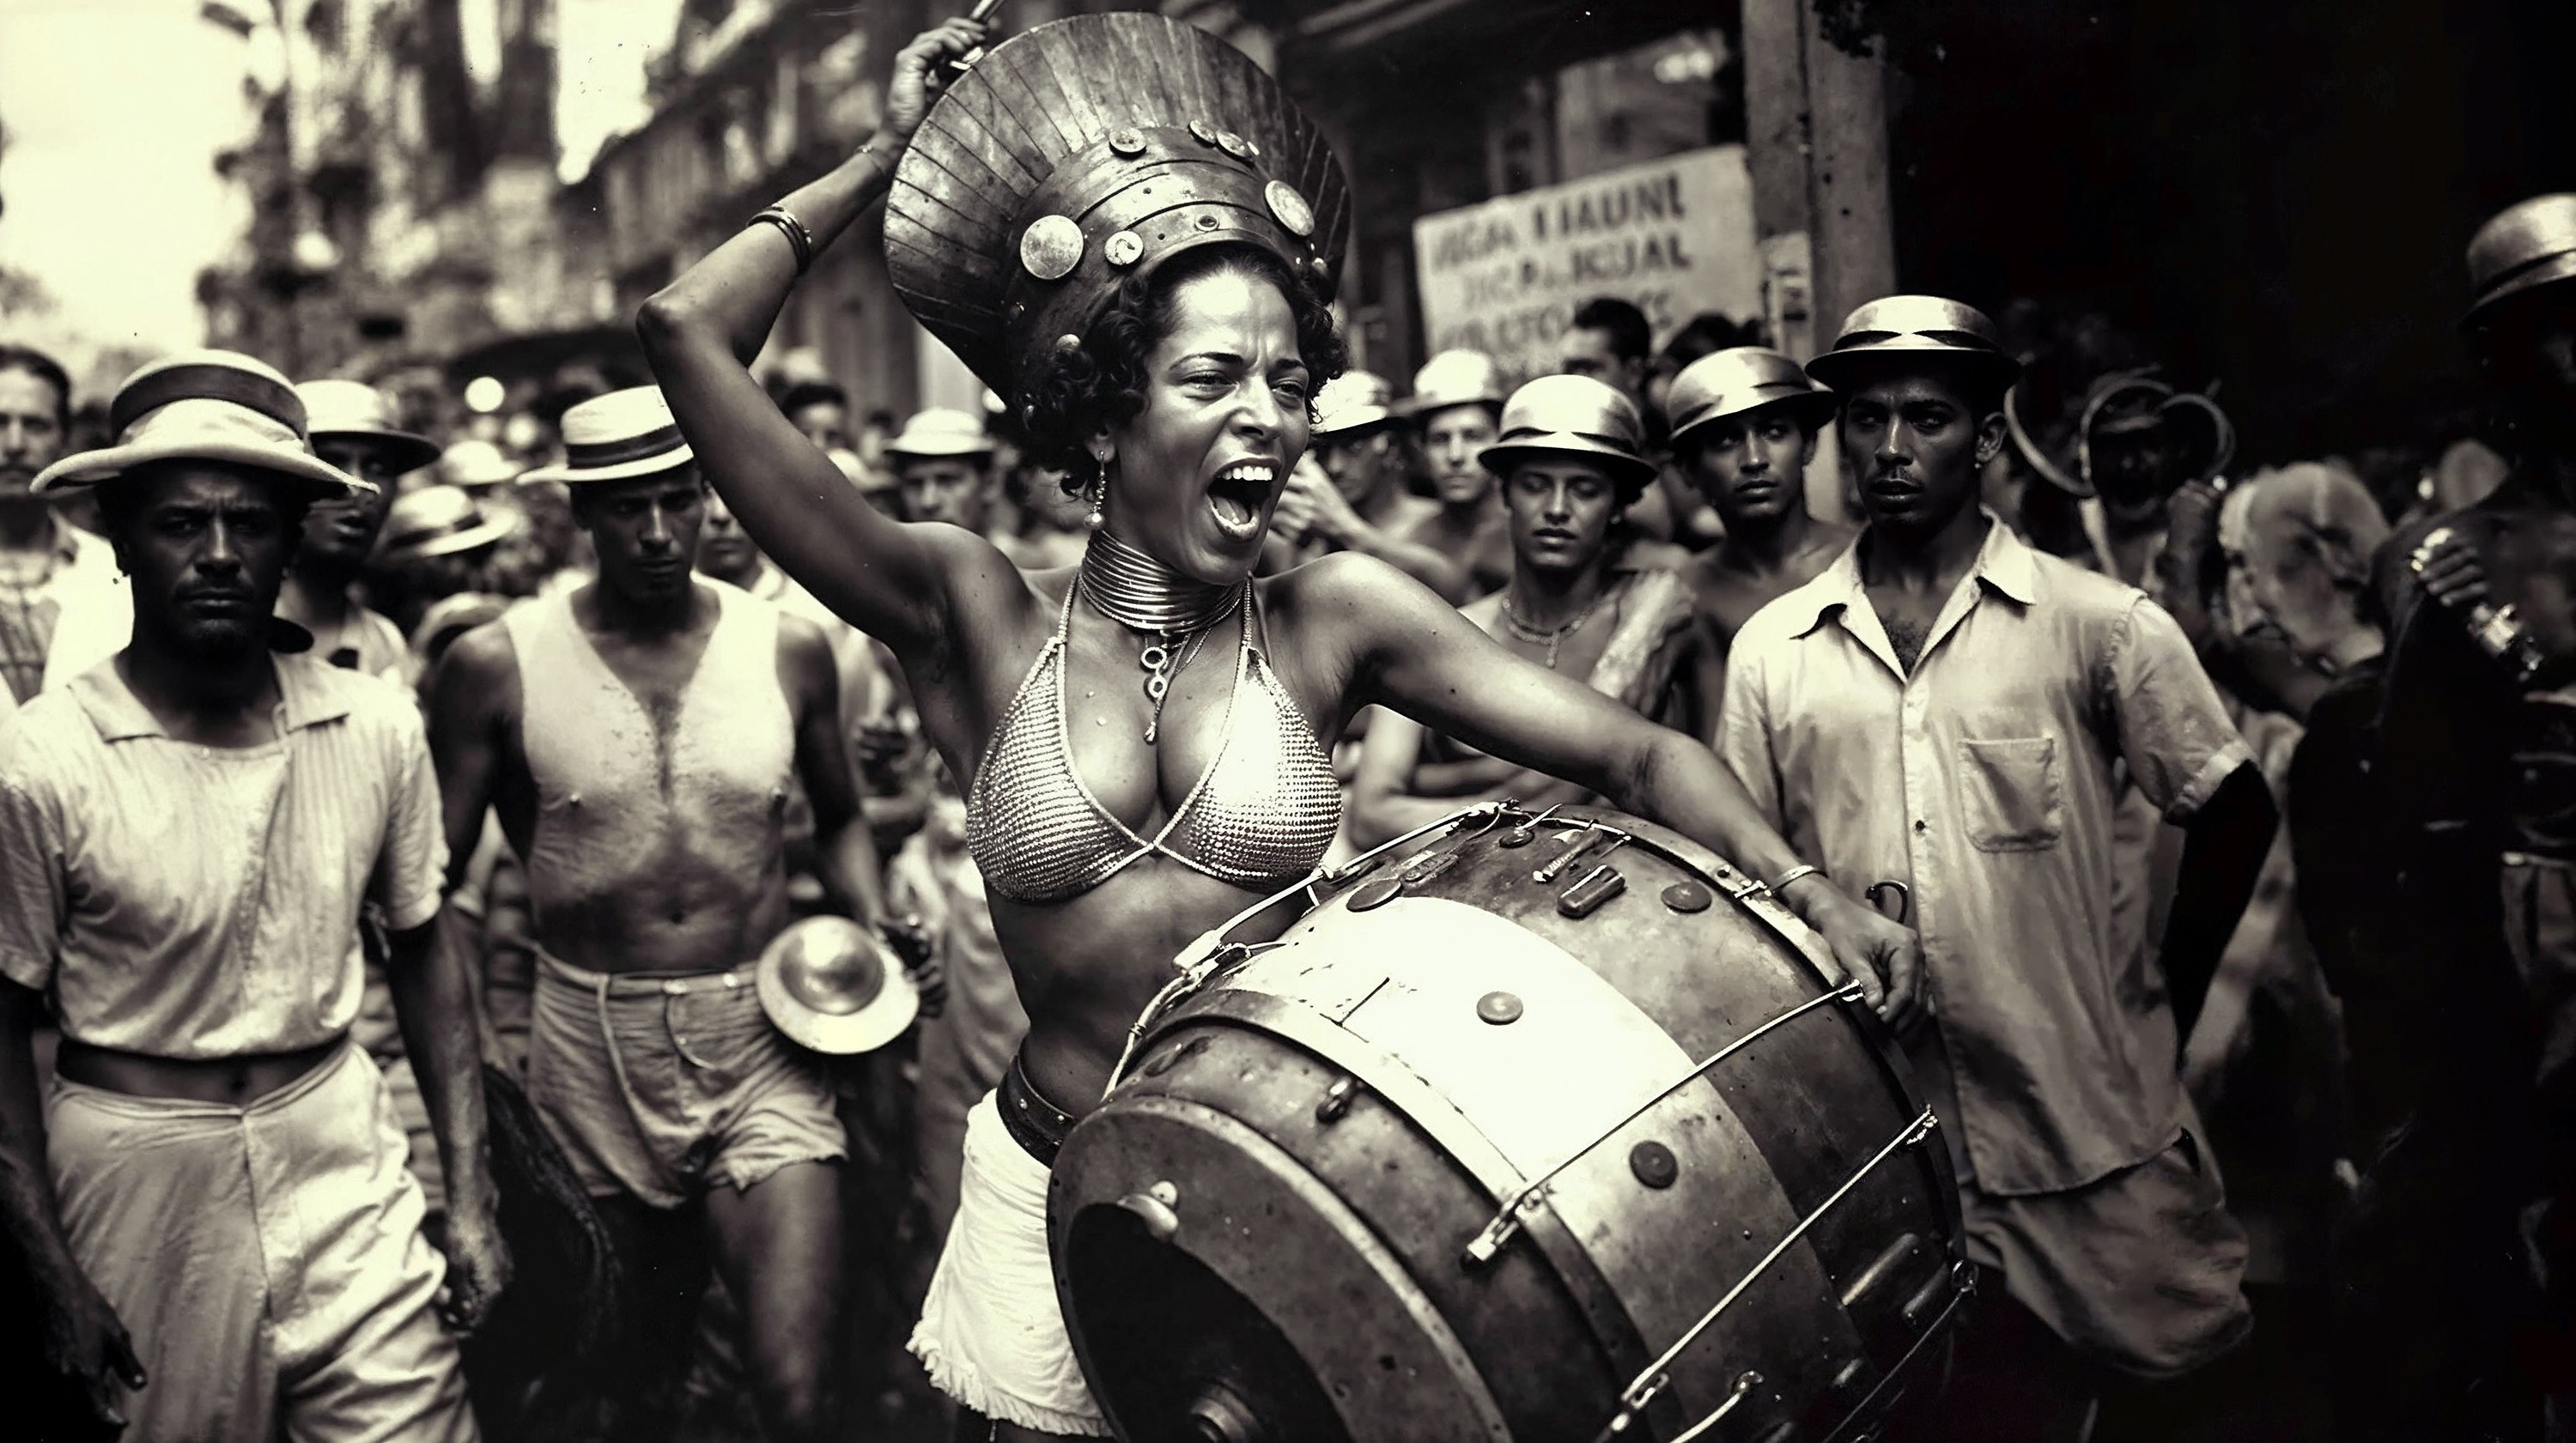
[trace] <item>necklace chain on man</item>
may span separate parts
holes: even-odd
[[[1539,628],[1523,619],[1515,606],[1512,592],[1507,588],[1504,594],[1502,608],[1507,629],[1515,639],[1531,644],[1542,644],[1547,648],[1544,663],[1549,670],[1557,669],[1563,639],[1585,626],[1609,595],[1611,590],[1605,587],[1574,617],[1554,629]]]

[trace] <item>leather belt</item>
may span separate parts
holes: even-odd
[[[1050,1168],[1077,1118],[1046,1100],[1028,1079],[1021,1056],[1016,1052],[998,1088],[997,1107],[1008,1134],[1032,1157]]]

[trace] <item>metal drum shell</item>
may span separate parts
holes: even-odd
[[[1278,1198],[1319,1190],[1402,1269],[1437,1313],[1515,1438],[1592,1437],[1638,1370],[1811,1212],[1807,1229],[1672,1368],[1672,1383],[1643,1415],[1651,1433],[1671,1438],[1741,1391],[1716,1438],[1818,1439],[1862,1425],[1887,1402],[1886,1382],[1933,1336],[1956,1302],[1959,1227],[1947,1159],[1937,1139],[1904,1148],[1856,1178],[1921,1112],[1900,1058],[1866,1008],[1830,1002],[1780,1025],[1568,1166],[1492,1264],[1464,1266],[1459,1251],[1507,1194],[1547,1164],[1504,1157],[1477,1122],[1391,1050],[1354,1037],[1333,1012],[1357,1004],[1336,995],[1278,996],[1312,983],[1261,986],[1261,959],[1227,968],[1155,1022],[1128,1078],[1067,1143],[1051,1196],[1060,1285],[1087,1366],[1096,1360],[1083,1317],[1112,1282],[1083,1274],[1080,1217],[1095,1239],[1121,1226],[1098,1208],[1157,1180],[1192,1187],[1172,1212],[1174,1245],[1260,1293],[1295,1227],[1265,1244]],[[1483,913],[1543,944],[1575,957],[1668,1038],[1672,1058],[1594,1062],[1594,1071],[1672,1074],[1830,990],[1804,950],[1822,945],[1769,901],[1731,902],[1742,874],[1673,833],[1600,809],[1563,808],[1510,848],[1503,827],[1442,837],[1339,883],[1265,955],[1273,971],[1340,927],[1333,965],[1348,971],[1353,903],[1438,902]],[[1197,1153],[1196,1180],[1143,1179],[1153,1147],[1136,1131],[1156,1108],[1224,1116],[1267,1141],[1267,1182],[1239,1182],[1247,1154]],[[1374,1339],[1412,1327],[1360,1287],[1333,1326],[1298,1319],[1346,1378]],[[1530,1021],[1603,1005],[1545,969],[1531,975]],[[1583,917],[1558,904],[1570,885],[1605,865],[1618,870],[1626,888]],[[1354,1438],[1471,1437],[1365,1411]],[[1571,866],[1537,884],[1576,826],[1614,829]],[[1650,1187],[1630,1151],[1639,1141],[1665,1148],[1674,1176]],[[1568,1090],[1580,1091],[1585,1058],[1562,1057]],[[1301,1258],[1320,1277],[1350,1261]],[[1102,1398],[1118,1414],[1115,1381]]]

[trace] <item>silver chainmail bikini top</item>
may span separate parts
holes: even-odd
[[[1329,758],[1253,640],[1255,602],[1241,606],[1241,638],[1234,680],[1217,752],[1158,834],[1143,837],[1100,803],[1074,769],[1064,694],[1064,665],[1074,588],[1069,586],[1063,615],[992,736],[966,803],[966,841],[991,893],[1025,905],[1062,902],[1095,887],[1142,857],[1159,853],[1225,883],[1263,893],[1295,883],[1321,861],[1339,829],[1342,797]]]

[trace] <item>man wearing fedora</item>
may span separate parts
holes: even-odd
[[[53,357],[27,346],[0,343],[0,690],[20,702],[83,671],[125,643],[130,607],[108,543],[68,521],[54,503],[30,490],[34,477],[62,456],[69,441],[73,407],[69,375]]]
[[[521,521],[519,513],[494,506],[463,488],[442,483],[420,487],[393,498],[381,527],[377,561],[388,617],[407,634],[416,665],[426,661],[422,625],[433,608],[448,598],[491,591],[491,568],[500,542],[514,533]]]
[[[134,598],[132,639],[117,655],[24,707],[0,772],[0,1190],[0,1213],[38,1283],[48,1362],[86,1388],[93,1412],[139,1440],[382,1438],[469,1440],[476,1435],[451,1332],[478,1321],[508,1278],[486,1157],[474,1014],[464,954],[443,917],[438,793],[417,710],[401,687],[271,645],[303,640],[271,619],[309,500],[366,486],[313,456],[303,404],[282,376],[246,356],[212,350],[165,357],[130,376],[110,407],[115,446],[59,460],[34,480],[39,495],[92,485]],[[445,1266],[422,1234],[423,1203],[381,1077],[350,1038],[362,990],[360,906],[381,909],[393,998],[435,1122],[450,1199]],[[62,1031],[56,1075],[41,1104],[28,1037],[49,1003]]]
[[[835,1436],[834,1368],[840,1331],[843,1128],[822,1059],[788,1042],[765,1014],[754,984],[756,959],[791,919],[782,834],[791,783],[801,782],[814,812],[819,876],[835,905],[869,925],[879,919],[875,860],[841,733],[835,660],[816,625],[692,573],[707,491],[659,390],[649,385],[610,393],[569,408],[562,421],[566,460],[533,476],[563,482],[598,558],[594,581],[524,604],[455,643],[432,676],[427,704],[453,857],[469,855],[491,807],[524,865],[538,962],[529,1047],[529,1097],[636,1267],[669,1271],[703,1232],[742,1321],[744,1363],[765,1428],[780,1440]],[[643,1288],[628,1333],[635,1365],[617,1436],[642,1437],[670,1424],[667,1389],[679,1380],[694,1285]]]
[[[2005,442],[2002,395],[2019,370],[1984,315],[1954,300],[1898,295],[1860,307],[1808,373],[1840,395],[1839,442],[1857,481],[1867,527],[1821,575],[1763,608],[1739,630],[1728,663],[1719,748],[1761,807],[1848,892],[1907,899],[1924,945],[1924,976],[1892,985],[1915,1004],[1894,1017],[1939,1118],[1958,1180],[1968,1253],[1990,1295],[1962,1338],[1951,1387],[1912,1437],[1997,1439],[2082,1437],[2105,1382],[2178,1378],[2235,1346],[2251,1323],[2239,1285],[2246,1254],[2179,1083],[2178,1052],[2270,844],[2276,815],[2258,772],[2178,626],[2140,592],[2034,551],[1978,505],[1981,468]],[[2159,965],[2114,950],[2109,911],[2115,763],[2188,835]]]
[[[2462,322],[2511,469],[2483,501],[2403,530],[2388,543],[2397,572],[2412,573],[2387,661],[2379,747],[2399,845],[2401,912],[2419,922],[2399,939],[2390,987],[2428,1057],[2410,1119],[2367,1169],[2347,1247],[2345,1399],[2338,1412],[2360,1438],[2527,1436],[2546,1411],[2553,1439],[2576,1427],[2576,1176],[2576,603],[2576,193],[2530,197],[2487,220],[2467,247],[2472,304]]]
[[[1834,394],[1811,381],[1795,361],[1777,351],[1748,346],[1715,351],[1682,369],[1667,392],[1673,462],[1723,522],[1724,538],[1683,572],[1695,592],[1701,618],[1722,646],[1766,603],[1820,574],[1853,539],[1850,529],[1810,517],[1805,500],[1805,474],[1819,431],[1837,414]]]
[[[335,665],[408,681],[413,656],[399,627],[361,600],[359,582],[376,546],[398,478],[439,460],[438,448],[425,438],[394,428],[389,403],[375,387],[347,379],[306,382],[296,388],[307,409],[312,445],[322,461],[369,483],[373,490],[319,500],[309,508],[294,563],[280,594],[278,614],[314,634],[314,653]]]
[[[1398,530],[1399,539],[1431,549],[1466,569],[1468,596],[1484,597],[1502,589],[1512,577],[1514,558],[1510,521],[1494,475],[1478,457],[1494,443],[1508,391],[1493,360],[1481,352],[1459,349],[1433,355],[1415,374],[1413,393],[1400,408],[1438,504]]]

